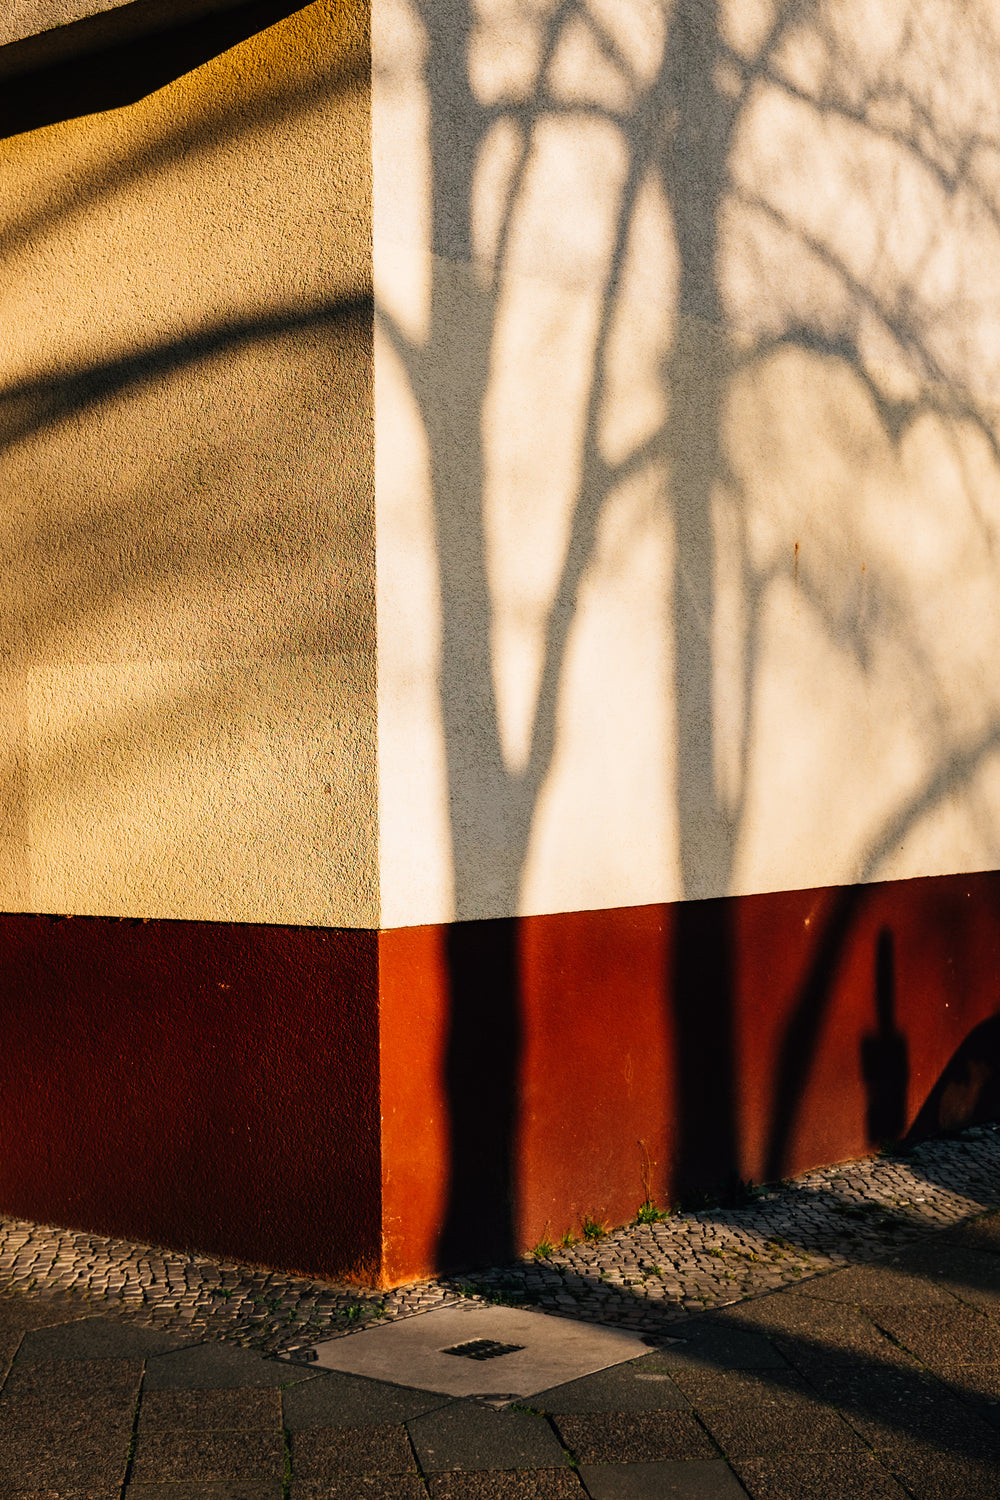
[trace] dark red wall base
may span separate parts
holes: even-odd
[[[259,926],[14,915],[0,918],[0,1208],[6,1214],[317,1274],[378,1275],[380,1260],[377,987],[377,946],[375,934]]]
[[[625,1223],[648,1196],[661,1204],[712,1196],[874,1150],[883,1142],[1000,1116],[1000,875],[986,874],[660,906],[373,932],[36,916],[1,917],[0,1211],[321,1276],[391,1283],[502,1258],[580,1227],[584,1216]]]
[[[380,939],[384,1272],[389,1281],[495,1260],[581,1228],[584,1216],[627,1223],[647,1197],[662,1205],[731,1196],[740,1188],[868,1153],[911,1132],[929,1133],[1000,1115],[1000,874],[981,874],[686,903],[385,932]]]

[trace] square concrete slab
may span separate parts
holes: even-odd
[[[282,1500],[284,1488],[281,1480],[212,1483],[171,1484],[167,1490],[160,1484],[130,1483],[127,1490],[129,1500]],[[114,1500],[118,1500],[119,1492],[115,1491]]]
[[[475,1471],[529,1469],[549,1470],[567,1466],[565,1456],[549,1424],[542,1416],[506,1410],[496,1411],[472,1402],[453,1402],[447,1406],[407,1423],[410,1437],[425,1474],[456,1470]]]
[[[281,1479],[284,1467],[284,1446],[280,1433],[260,1432],[153,1432],[139,1436],[132,1473],[136,1483],[220,1482],[266,1478]]]
[[[905,1493],[873,1456],[836,1454],[823,1456],[787,1456],[779,1462],[759,1459],[734,1460],[733,1466],[752,1500],[844,1500],[848,1497],[856,1497],[860,1500],[906,1500]]]
[[[533,1396],[531,1404],[547,1412],[559,1414],[607,1412],[644,1412],[687,1407],[690,1402],[668,1372],[658,1369],[653,1361],[643,1360],[618,1365]]]
[[[727,1464],[721,1460],[694,1460],[688,1461],[639,1462],[617,1465],[580,1465],[580,1475],[592,1500],[745,1500],[745,1493]]]
[[[713,1459],[718,1456],[715,1446],[690,1411],[669,1410],[658,1412],[632,1413],[569,1414],[556,1416],[553,1421],[563,1442],[581,1464],[623,1464],[695,1459]]]
[[[171,1389],[147,1391],[143,1396],[139,1417],[139,1434],[143,1435],[149,1431],[230,1430],[277,1429],[281,1427],[281,1399],[279,1390],[272,1388],[222,1389],[196,1391]]]
[[[361,1430],[309,1428],[296,1432],[292,1438],[291,1451],[292,1470],[296,1479],[332,1480],[349,1475],[378,1475],[416,1473],[416,1461],[404,1427],[392,1425],[365,1428]]]
[[[351,1476],[321,1484],[292,1482],[289,1493],[291,1500],[426,1500],[427,1491],[422,1480],[415,1476],[377,1476]],[[195,1500],[203,1500],[200,1491]],[[165,1496],[157,1500],[166,1500]]]
[[[99,1317],[94,1317],[33,1330],[26,1333],[17,1354],[17,1364],[30,1361],[78,1359],[124,1359],[141,1360],[183,1347],[191,1338],[142,1328]]]
[[[447,1396],[417,1391],[335,1372],[327,1372],[297,1384],[282,1393],[284,1424],[291,1431],[313,1428],[357,1427],[362,1428],[387,1423],[402,1423],[437,1408],[449,1400]]]
[[[148,1363],[144,1383],[144,1390],[188,1389],[193,1390],[282,1386],[310,1378],[316,1366],[296,1365],[263,1357],[250,1350],[223,1344],[206,1343],[151,1358]]]
[[[282,1500],[284,1489],[281,1479],[237,1482],[178,1484],[172,1483],[166,1490],[162,1484],[129,1483],[127,1490],[128,1500]],[[115,1491],[114,1500],[119,1500],[119,1492]]]
[[[317,1366],[454,1396],[525,1397],[649,1352],[638,1335],[535,1312],[474,1304],[441,1308],[316,1345]]]
[[[428,1479],[428,1490],[433,1500],[584,1500],[585,1494],[575,1470],[519,1470],[449,1473],[432,1474]]]

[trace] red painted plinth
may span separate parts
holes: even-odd
[[[648,1196],[660,1204],[718,1193],[866,1153],[887,1140],[1000,1115],[1000,875],[986,874],[703,902],[366,933],[249,926],[13,916],[0,919],[3,962],[0,1205],[2,1212],[300,1271],[390,1284],[504,1256],[580,1228],[584,1217],[624,1223]]]

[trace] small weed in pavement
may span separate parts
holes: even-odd
[[[606,1236],[608,1232],[608,1225],[603,1220],[587,1215],[583,1215],[581,1222],[584,1239],[591,1243]]]
[[[638,1224],[653,1224],[667,1220],[670,1216],[670,1209],[659,1209],[652,1201],[648,1200],[642,1203],[637,1211],[634,1222]]]

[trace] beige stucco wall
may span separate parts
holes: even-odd
[[[1000,856],[1000,430],[1000,29],[993,6],[937,0],[822,0],[811,6],[703,0],[480,0],[473,5],[375,0],[374,132],[381,884],[385,925],[605,906],[997,867]]]
[[[136,104],[0,141],[0,236],[4,269],[0,314],[0,481],[3,497],[2,794],[0,909],[369,926],[376,922],[374,545],[370,246],[370,71],[365,7],[339,0],[317,2]]]

